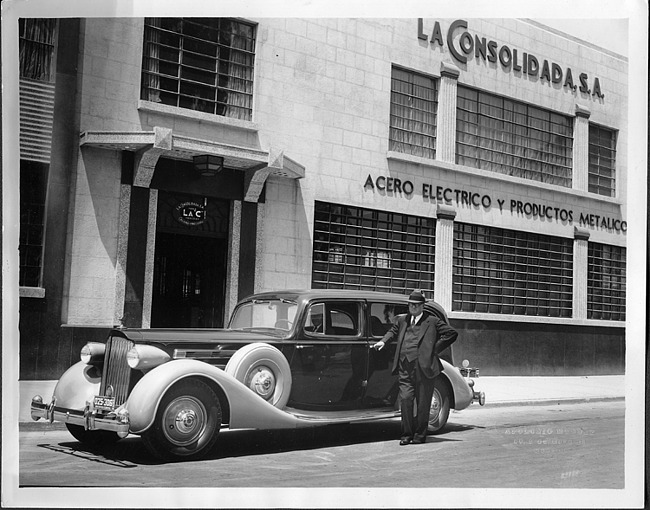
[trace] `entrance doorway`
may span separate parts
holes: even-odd
[[[151,323],[151,327],[186,327],[190,328],[213,327],[222,327],[224,322],[223,311],[224,307],[223,298],[225,291],[225,261],[226,241],[222,239],[167,233],[158,233],[156,241],[156,250],[154,272],[154,282]]]
[[[158,206],[158,221],[155,247],[151,318],[151,327],[196,328],[215,328],[224,326],[228,241],[227,222],[229,206],[227,202],[175,195],[160,192]]]

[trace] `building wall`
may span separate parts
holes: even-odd
[[[482,376],[570,376],[611,375],[625,373],[625,349],[623,328],[610,328],[516,322],[493,320],[482,320],[452,319],[451,323],[459,332],[459,338],[452,347],[454,362],[458,367],[465,358],[469,361],[471,367],[478,367]]]
[[[437,21],[443,37],[443,46],[418,38],[418,19],[331,19],[263,18],[250,20],[258,23],[252,121],[247,122],[139,101],[144,22],[142,18],[88,18],[79,22],[78,131],[138,133],[164,128],[176,135],[241,147],[279,150],[305,168],[305,178],[294,180],[271,176],[266,182],[263,199],[254,209],[235,200],[231,225],[232,243],[228,290],[229,308],[240,292],[311,286],[314,204],[315,200],[435,218],[440,202],[434,198],[436,186],[488,195],[492,206],[473,206],[453,201],[444,204],[456,211],[454,221],[573,238],[576,225],[588,231],[591,241],[625,247],[625,233],[577,224],[581,212],[626,220],[627,118],[627,60],[525,20],[467,20],[467,32],[572,69],[577,83],[580,71],[600,79],[604,100],[543,82],[471,56],[464,65],[451,55],[446,39],[452,20],[423,19],[422,30],[430,39]],[[391,84],[391,71],[393,64],[440,79],[444,68],[457,70],[458,78],[444,83],[466,85],[575,117],[579,107],[589,112],[589,121],[618,130],[616,198],[609,198],[457,165],[439,150],[443,143],[452,144],[456,128],[451,95],[439,94],[438,159],[430,160],[388,151]],[[125,152],[134,155],[129,147],[79,147],[69,140],[64,142],[77,151],[76,168],[71,164],[72,188],[62,311],[55,321],[64,325],[60,346],[65,345],[72,362],[82,332],[116,323],[130,287],[123,265],[128,236],[119,229],[133,223],[123,176]],[[505,321],[496,316],[449,312],[463,330],[459,351],[494,373],[595,373],[610,354],[616,357],[606,365],[614,371],[623,370],[624,332],[621,324],[598,321],[527,318]],[[510,200],[548,205],[573,211],[574,221],[542,220],[509,210]],[[413,181],[415,192],[410,194],[365,185],[369,177],[374,183],[381,176]],[[531,344],[514,341],[522,331],[536,339],[532,365],[493,361],[518,359],[513,353]],[[243,210],[245,225],[255,225],[255,239],[240,243],[256,254],[238,252]],[[436,299],[449,303],[451,288],[436,288]],[[607,348],[589,350],[596,337],[606,339]],[[254,275],[239,266],[241,260],[252,260]],[[589,363],[577,352],[597,352]],[[558,346],[567,354],[556,368]],[[34,305],[34,316],[53,315]],[[424,197],[425,184],[433,195]],[[244,272],[249,280],[240,285]]]
[[[260,124],[260,138],[282,145],[307,167],[306,177],[298,182],[298,188],[271,179],[267,184],[266,231],[259,291],[288,286],[310,286],[310,265],[313,246],[313,204],[315,200],[435,218],[438,201],[422,195],[422,183],[491,196],[491,208],[452,203],[456,221],[574,239],[575,226],[589,231],[590,241],[625,247],[625,232],[582,225],[580,215],[595,214],[626,221],[627,64],[624,59],[557,34],[533,22],[518,20],[468,20],[468,32],[522,51],[572,69],[576,83],[580,72],[588,73],[590,87],[597,76],[605,96],[603,100],[515,73],[472,57],[463,65],[454,60],[447,47],[446,35],[452,20],[439,20],[445,44],[442,48],[417,39],[417,20],[265,20],[260,20],[257,62],[255,119]],[[440,78],[442,61],[459,67],[458,83],[575,117],[579,107],[589,111],[589,121],[618,130],[616,198],[603,197],[577,189],[564,188],[460,166],[453,163],[406,156],[387,151],[392,63]],[[489,375],[549,375],[621,373],[624,369],[625,336],[622,324],[616,322],[526,317],[508,321],[493,315],[451,312],[462,332],[456,351],[471,359]],[[573,212],[573,221],[550,220],[519,213],[509,208],[511,200],[545,205]],[[368,175],[375,181],[379,175],[413,181],[416,191],[411,195],[363,187]],[[287,261],[295,267],[294,275],[286,273],[282,249],[295,246]],[[448,303],[450,289],[436,290],[436,299]],[[456,125],[438,124],[438,143],[443,130],[455,131]],[[435,20],[424,20],[425,33],[431,34]],[[574,152],[574,165],[585,164],[584,157]],[[586,265],[586,259],[577,258],[578,265]],[[289,203],[297,210],[289,216]]]
[[[72,243],[67,315],[67,323],[77,325],[93,325],[110,326],[114,324],[113,315],[115,296],[115,269],[117,261],[117,240],[119,219],[120,191],[120,168],[121,154],[89,148],[81,151],[77,169],[75,188],[74,219],[72,226]]]
[[[420,185],[424,183],[490,195],[494,206],[490,208],[453,204],[457,212],[456,221],[535,232],[572,238],[581,213],[625,219],[626,153],[627,64],[623,59],[555,34],[531,22],[516,20],[468,20],[469,30],[476,34],[572,69],[574,73],[587,72],[591,78],[598,76],[606,99],[599,100],[511,72],[473,58],[460,67],[459,83],[553,110],[574,117],[577,103],[591,111],[590,121],[619,130],[617,149],[617,197],[613,198],[506,176],[448,163],[395,154],[387,159],[391,64],[440,77],[441,62],[456,63],[446,47],[432,46],[417,39],[417,21],[413,19],[385,20],[336,20],[260,20],[256,75],[255,118],[259,125],[262,144],[273,142],[282,145],[308,169],[305,179],[298,182],[297,196],[303,203],[309,232],[311,228],[313,200],[319,200],[434,217],[437,201],[421,196]],[[509,209],[510,200],[543,204],[574,211],[574,222],[530,218]],[[363,188],[368,174],[372,177],[389,176],[413,181],[417,186],[413,196]],[[625,233],[590,228],[591,241],[625,246]],[[293,201],[294,189],[272,181],[267,184],[270,196],[285,196],[288,202]],[[285,211],[271,200],[267,207],[267,223],[287,221]],[[303,260],[310,260],[312,237],[296,237],[298,252]],[[274,243],[265,246],[265,257],[275,257]],[[445,38],[452,20],[439,20]],[[277,281],[271,272],[264,271],[271,288]],[[425,33],[433,30],[434,20],[424,20]],[[438,125],[438,131],[455,130],[455,125]],[[262,261],[265,269],[273,269],[274,261]],[[504,210],[497,208],[497,199],[504,200]]]

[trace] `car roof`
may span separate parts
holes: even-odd
[[[406,303],[408,300],[408,295],[374,291],[343,289],[289,289],[287,290],[269,291],[251,295],[240,301],[244,302],[256,299],[269,299],[282,298],[294,301],[308,301],[316,299],[344,299],[378,301],[389,301]],[[447,315],[443,307],[438,303],[432,300],[427,300],[424,308],[442,318],[447,322]]]

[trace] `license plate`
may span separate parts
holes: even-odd
[[[113,410],[115,407],[115,397],[95,396],[94,399],[94,408],[104,410]]]

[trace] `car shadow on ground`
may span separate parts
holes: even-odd
[[[291,430],[221,430],[214,448],[201,460],[217,460],[227,458],[277,454],[292,451],[301,451],[344,446],[367,443],[398,442],[400,437],[400,420],[390,420],[383,422],[333,425]],[[95,462],[125,468],[135,467],[139,465],[157,465],[166,463],[155,458],[147,451],[140,437],[130,436],[110,446],[90,446],[74,441],[51,444],[38,444],[39,447]],[[477,427],[448,423],[443,433],[428,435],[427,443],[458,441],[461,439],[449,437],[449,433],[469,431]]]

